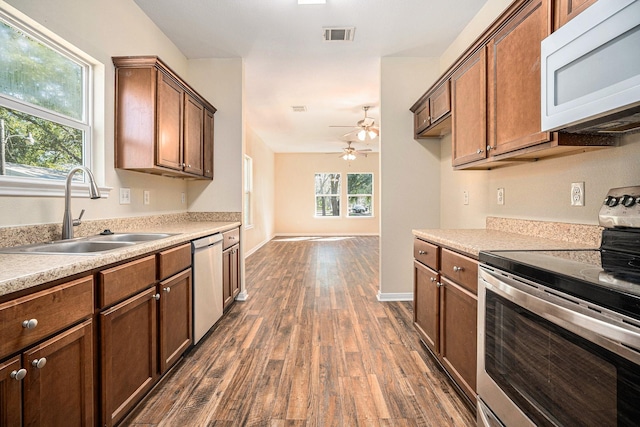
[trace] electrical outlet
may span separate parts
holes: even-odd
[[[149,190],[144,190],[143,193],[143,204],[145,205],[149,205],[150,203],[150,194]]]
[[[120,188],[119,201],[119,203],[123,205],[126,204],[130,204],[131,202],[131,195],[130,188]]]
[[[505,195],[504,192],[504,188],[498,188],[497,191],[497,204],[500,205],[504,205],[505,201],[504,199]]]
[[[584,206],[584,199],[585,195],[584,190],[584,182],[577,182],[571,184],[571,206]]]
[[[186,203],[186,193],[181,193],[181,203],[184,204]]]
[[[465,205],[469,205],[469,192],[467,190],[463,190],[463,204]]]

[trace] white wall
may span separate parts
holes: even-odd
[[[252,214],[253,222],[252,226],[248,228],[245,223],[244,240],[245,255],[251,254],[275,235],[275,156],[273,151],[249,128],[246,132],[246,154],[252,158],[253,164],[253,210]]]
[[[409,109],[439,75],[438,58],[406,58],[388,57],[381,60],[381,144],[380,167],[381,174],[380,257],[380,299],[410,299],[412,291],[412,228],[438,228],[440,223],[440,143],[438,139],[416,142],[413,138],[413,114]]]
[[[86,208],[85,219],[108,218],[185,211],[187,206],[181,204],[181,193],[186,191],[187,185],[185,181],[114,169],[114,73],[111,56],[154,54],[159,56],[175,71],[186,78],[187,60],[176,47],[137,6],[132,0],[112,0],[108,2],[93,0],[59,0],[52,2],[37,0],[0,0],[0,8],[18,13],[19,18],[37,26],[45,33],[50,32],[62,38],[94,59],[96,64],[96,88],[94,108],[95,127],[92,134],[96,147],[92,168],[100,185],[113,187],[114,191],[108,199],[93,200],[74,198],[72,204],[74,216],[78,214],[80,209]],[[64,206],[63,197],[0,197],[0,226],[20,225],[40,223],[61,222]],[[120,187],[131,188],[132,204],[120,206],[117,194]],[[150,190],[151,205],[142,205],[142,190]]]
[[[275,233],[279,235],[377,235],[379,231],[380,182],[379,173],[379,157],[377,153],[370,154],[366,157],[361,156],[352,162],[348,162],[340,158],[337,153],[327,154],[275,153]],[[341,173],[342,179],[342,209],[340,218],[314,218],[314,185],[315,173],[331,173]],[[373,217],[353,217],[349,218],[345,217],[346,202],[346,173],[374,173],[374,206]]]
[[[188,61],[188,81],[199,93],[210,101],[217,110],[214,116],[214,181],[189,181],[188,188],[189,212],[242,212],[242,180],[244,125],[243,104],[244,62],[239,58],[232,59],[205,59]]]

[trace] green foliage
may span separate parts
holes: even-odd
[[[347,179],[348,183],[348,194],[373,194],[373,189],[372,185],[373,175],[370,173],[351,174],[350,172]]]

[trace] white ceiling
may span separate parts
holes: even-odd
[[[245,107],[247,124],[276,152],[338,152],[346,145],[342,136],[351,128],[331,128],[330,125],[355,126],[356,122],[364,117],[363,106],[371,106],[368,116],[375,118],[384,133],[384,126],[380,121],[380,58],[387,56],[439,57],[487,0],[328,0],[326,5],[298,5],[296,0],[189,0],[181,2],[174,0],[134,0],[189,59],[243,57],[245,66]],[[355,26],[355,37],[353,42],[324,42],[322,27],[338,27]],[[355,143],[355,148],[378,148],[378,137],[371,144]],[[291,106],[307,106],[307,113],[293,113]]]

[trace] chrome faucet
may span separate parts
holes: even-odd
[[[79,171],[84,171],[89,179],[89,195],[91,199],[97,199],[101,197],[99,190],[95,182],[94,176],[90,170],[84,166],[76,166],[70,170],[66,178],[65,191],[65,207],[62,226],[62,239],[70,239],[74,237],[73,227],[79,225],[80,225],[82,217],[84,213],[84,208],[81,212],[78,219],[73,219],[70,208],[71,190],[71,181],[74,174]]]

